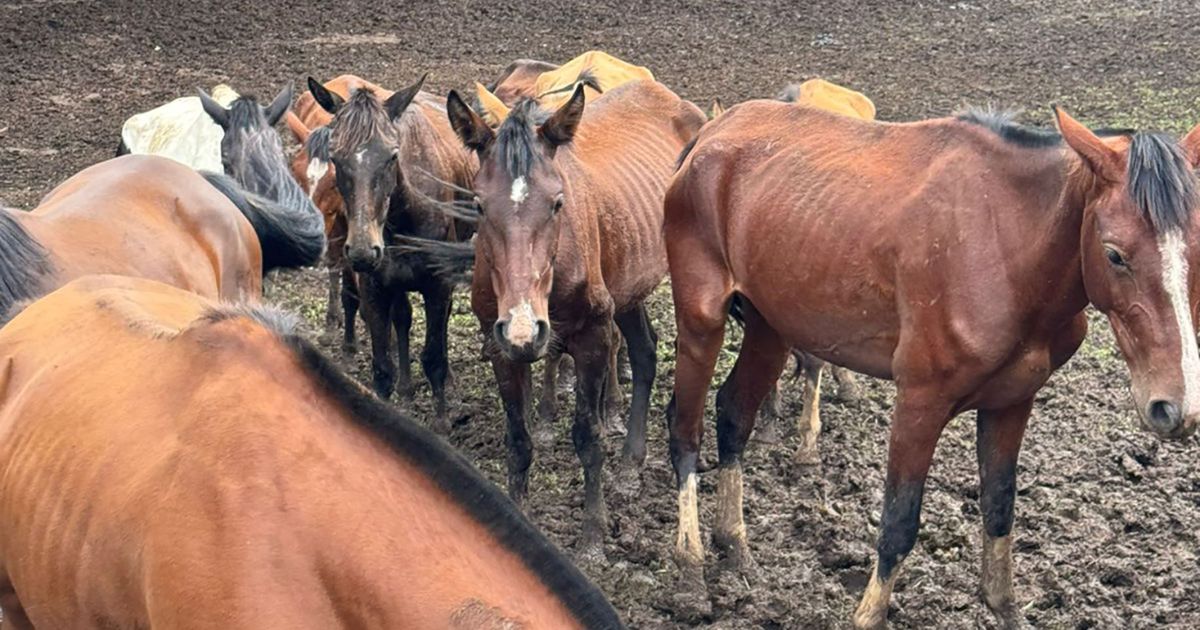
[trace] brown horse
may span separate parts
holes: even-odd
[[[435,403],[434,425],[442,432],[449,431],[447,387],[451,379],[447,345],[453,283],[434,272],[421,254],[405,253],[389,247],[398,235],[445,241],[460,241],[470,237],[471,226],[446,215],[441,206],[455,201],[467,187],[476,168],[475,156],[464,149],[449,125],[442,102],[420,90],[425,77],[384,99],[367,85],[358,88],[345,100],[310,77],[308,87],[319,105],[334,116],[329,125],[329,156],[334,166],[338,191],[345,203],[349,229],[344,248],[346,259],[357,274],[357,288],[372,344],[373,385],[377,394],[387,399],[398,386],[403,397],[413,396],[410,372],[409,337],[412,319],[408,292],[420,292],[424,301],[426,334],[420,362],[430,383]],[[393,327],[398,341],[399,374],[391,355]]]
[[[93,275],[76,281],[34,303],[0,331],[0,560],[0,600],[5,628],[409,628],[414,629],[621,628],[621,620],[600,592],[484,477],[441,440],[372,396],[290,329],[291,317],[259,309],[228,307],[150,280]]]
[[[58,185],[31,213],[0,208],[0,320],[19,302],[44,294],[79,276],[97,273],[121,274],[156,280],[215,299],[234,302],[258,300],[261,295],[264,257],[260,239],[276,245],[273,258],[297,260],[315,251],[293,231],[295,227],[280,219],[288,214],[268,200],[246,192],[224,175],[201,174],[171,159],[145,155],[127,155],[91,166]]]
[[[598,425],[610,367],[614,319],[629,344],[634,386],[624,456],[635,468],[645,457],[645,420],[655,371],[657,339],[643,302],[665,276],[666,264],[661,231],[661,197],[671,173],[673,157],[706,120],[700,110],[655,81],[627,83],[602,97],[584,113],[583,86],[553,115],[541,110],[533,100],[520,101],[495,132],[452,91],[446,106],[451,122],[465,144],[480,155],[480,169],[473,182],[482,216],[475,240],[476,263],[472,282],[472,304],[485,338],[508,421],[508,482],[510,495],[519,502],[525,497],[532,450],[526,426],[530,393],[530,364],[556,345],[573,357],[576,371],[576,408],[571,438],[584,469],[585,511],[580,548],[584,558],[600,559],[607,516],[601,483],[603,453],[598,442]]]
[[[336,187],[335,176],[329,156],[329,124],[334,117],[317,104],[310,91],[305,91],[297,99],[292,111],[286,114],[285,122],[300,146],[292,160],[291,168],[293,176],[324,215],[326,237],[328,242],[325,259],[328,277],[328,294],[325,326],[327,335],[333,335],[337,328],[344,325],[343,348],[347,353],[355,350],[355,320],[359,306],[356,278],[345,259],[344,248],[348,229],[344,202]],[[325,88],[343,99],[348,99],[352,90],[362,86],[372,89],[383,99],[390,97],[392,92],[354,75],[341,75],[323,84]],[[342,307],[340,315],[337,306],[340,301]]]
[[[1192,316],[1200,296],[1200,250],[1197,246],[1195,165],[1200,161],[1200,126],[1179,143],[1163,134],[1121,133],[1103,138],[1056,109],[1060,135],[1018,127],[1002,116],[979,113],[909,124],[877,124],[776,102],[756,101],[735,107],[702,131],[665,195],[665,228],[679,336],[674,398],[669,408],[672,459],[679,485],[679,528],[676,551],[686,588],[703,590],[695,473],[704,405],[731,300],[738,300],[745,314],[746,334],[735,366],[716,396],[719,466],[715,543],[743,568],[750,559],[742,513],[742,453],[760,405],[793,345],[824,359],[897,384],[877,557],[870,584],[854,618],[859,627],[882,627],[899,566],[915,543],[924,484],[939,435],[949,420],[963,411],[978,409],[978,449],[984,534],[982,581],[984,599],[1007,626],[1018,623],[1020,614],[1012,591],[1011,538],[1017,455],[1035,395],[1053,372],[1073,355],[1086,335],[1085,309],[1090,303],[1108,317],[1131,374],[1136,407],[1148,429],[1165,438],[1188,435],[1200,417],[1200,365]]]

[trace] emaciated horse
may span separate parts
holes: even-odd
[[[630,82],[602,97],[584,113],[584,88],[578,85],[568,102],[551,114],[529,99],[519,102],[496,132],[453,91],[446,104],[452,125],[466,145],[478,153],[481,167],[473,182],[481,218],[475,241],[476,264],[472,277],[472,307],[480,323],[508,419],[508,483],[510,495],[519,503],[525,497],[532,451],[527,425],[531,384],[530,363],[545,356],[554,345],[573,356],[576,372],[576,403],[572,439],[584,470],[585,495],[583,528],[579,546],[583,558],[601,559],[607,516],[601,481],[603,452],[597,439],[610,362],[614,320],[629,343],[634,389],[624,453],[632,468],[640,465],[645,455],[645,421],[655,372],[657,339],[643,302],[666,274],[660,203],[676,155],[705,121],[702,111],[654,81]]]
[[[396,387],[397,372],[390,354],[393,326],[399,341],[399,388],[405,398],[412,395],[409,361],[410,306],[407,292],[421,292],[426,313],[426,335],[421,361],[432,390],[436,408],[434,422],[439,431],[448,431],[446,388],[451,377],[447,354],[447,340],[453,282],[434,273],[420,254],[404,253],[388,248],[397,234],[444,241],[469,239],[471,226],[448,217],[438,204],[453,202],[469,185],[476,166],[475,157],[461,146],[447,122],[442,104],[420,90],[424,78],[383,100],[367,86],[357,88],[347,101],[310,78],[308,86],[318,104],[331,114],[329,146],[337,187],[345,203],[349,229],[344,249],[347,260],[358,275],[357,287],[372,343],[373,389],[386,400]]]
[[[260,242],[271,245],[271,260],[295,260],[308,264],[303,255],[314,251],[306,236],[287,221],[288,212],[268,200],[244,191],[223,174],[202,175],[171,158],[142,155],[127,155],[91,166],[58,185],[31,213],[0,208],[0,321],[20,302],[44,294],[79,276],[98,273],[126,275],[155,280],[211,298],[232,302],[256,301],[261,297],[264,253]]]
[[[372,396],[290,329],[289,316],[259,309],[225,306],[155,282],[109,276],[82,278],[37,301],[0,331],[0,599],[5,628],[379,628],[487,630],[518,628],[622,628],[621,620],[602,594],[486,479],[443,441]]]
[[[665,228],[679,336],[674,398],[669,408],[672,459],[679,486],[679,527],[676,552],[686,589],[703,595],[703,552],[697,512],[696,471],[704,405],[731,300],[736,296],[745,311],[746,334],[735,366],[716,396],[719,474],[714,542],[737,564],[747,567],[749,551],[742,513],[742,453],[764,395],[778,376],[791,346],[874,377],[894,379],[897,385],[876,564],[854,621],[861,628],[883,627],[898,568],[916,540],[924,484],[939,436],[951,417],[976,409],[983,523],[982,590],[985,601],[1007,627],[1021,621],[1012,586],[1011,534],[1017,456],[1035,396],[1051,374],[1075,353],[1087,333],[1084,309],[1091,304],[1108,317],[1131,374],[1135,405],[1146,426],[1162,438],[1192,434],[1200,417],[1200,363],[1193,317],[1200,294],[1200,249],[1197,245],[1195,164],[1200,163],[1200,126],[1180,142],[1159,133],[1122,133],[1103,138],[1056,109],[1060,135],[1022,128],[1000,115],[981,113],[908,124],[871,123],[778,102],[754,101],[733,108],[702,131],[665,195]]]

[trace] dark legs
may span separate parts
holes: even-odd
[[[450,428],[447,399],[447,385],[451,378],[448,356],[448,325],[452,303],[452,286],[437,284],[435,288],[423,294],[426,319],[426,328],[425,343],[421,356],[422,368],[430,383],[435,405],[435,417],[432,425],[435,431],[444,434],[448,433]]]
[[[360,305],[360,299],[357,278],[354,272],[348,269],[343,269],[339,271],[342,280],[341,285],[340,296],[344,320],[343,353],[350,355],[357,352],[357,348],[355,332],[356,328],[356,320]]]
[[[527,493],[528,473],[532,460],[532,445],[526,424],[528,415],[528,405],[531,394],[531,365],[515,363],[497,354],[492,359],[493,368],[506,416],[508,429],[506,441],[508,452],[507,462],[508,482],[508,490],[510,497],[518,506],[522,505]],[[485,329],[491,331],[490,323]]]
[[[611,350],[613,342],[611,319],[587,326],[568,341],[568,349],[576,365],[576,406],[572,431],[572,441],[583,468],[585,489],[584,518],[580,543],[581,556],[590,561],[603,560],[602,543],[607,530],[607,514],[602,485],[603,450],[600,443],[600,426],[612,359]]]
[[[717,511],[713,534],[714,542],[737,569],[747,569],[751,562],[742,507],[743,480],[741,458],[763,401],[778,380],[787,358],[789,348],[748,302],[744,308],[746,333],[734,367],[717,394],[716,407],[719,461]]]
[[[952,405],[933,394],[912,392],[901,389],[897,398],[889,444],[889,450],[880,533],[876,548],[877,558],[870,581],[853,619],[857,628],[884,628],[891,593],[901,564],[914,545],[917,535],[924,485],[938,438],[951,415]]]
[[[977,425],[977,453],[981,478],[980,503],[983,520],[983,546],[981,556],[981,593],[984,600],[1006,628],[1019,628],[1019,613],[1016,606],[1012,583],[1011,533],[1016,489],[1016,468],[1019,451],[1032,406],[1032,400],[1027,400],[1005,409],[979,411]]]
[[[657,343],[658,337],[652,326],[643,304],[638,306],[616,317],[616,322],[628,345],[629,362],[631,366],[633,389],[626,437],[622,452],[624,463],[634,468],[640,468],[646,457],[646,424],[652,387],[656,376]]]
[[[326,269],[328,290],[325,324],[325,335],[332,340],[336,330],[342,325],[343,311],[337,308],[341,298],[341,287],[342,271],[340,267],[331,266]]]
[[[395,366],[390,353],[392,337],[392,298],[367,274],[358,275],[363,318],[366,322],[372,348],[372,382],[374,391],[380,398],[387,400],[394,391],[396,379]]]

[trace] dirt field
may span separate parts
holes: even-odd
[[[525,2],[338,2],[336,10],[307,3],[284,10],[275,3],[7,0],[0,8],[0,200],[28,209],[59,180],[113,153],[124,117],[223,80],[242,90],[272,95],[283,83],[351,71],[388,86],[401,86],[429,70],[428,87],[439,93],[490,77],[517,56],[562,61],[593,47],[650,67],[667,86],[705,106],[716,96],[727,104],[776,93],[788,81],[818,75],[858,88],[874,98],[882,119],[905,120],[946,114],[967,103],[1021,106],[1028,121],[1047,125],[1054,102],[1093,125],[1151,127],[1180,132],[1200,120],[1200,7],[1194,1],[1128,2],[1120,0],[921,3],[768,1],[724,4],[710,0],[629,3],[612,0]],[[1129,405],[1127,374],[1104,321],[1095,317],[1089,342],[1040,394],[1020,465],[1016,532],[1016,588],[1030,624],[1050,628],[1200,627],[1200,479],[1197,443],[1163,444],[1140,431]],[[843,628],[866,582],[881,502],[883,465],[893,387],[870,381],[866,399],[849,406],[826,396],[822,466],[801,470],[789,465],[794,442],[753,446],[747,458],[746,519],[760,571],[750,584],[730,585],[709,568],[714,614],[701,628]],[[992,627],[994,622],[977,597],[979,519],[972,419],[964,416],[947,430],[929,481],[920,541],[904,568],[890,619],[897,628]],[[687,627],[670,608],[675,501],[661,414],[671,385],[673,322],[667,292],[659,291],[653,306],[662,342],[643,491],[632,499],[608,492],[613,532],[606,547],[609,565],[592,573],[633,628]],[[504,467],[503,420],[488,367],[478,361],[477,325],[461,297],[456,304],[451,347],[460,416],[450,439],[498,482]],[[570,444],[565,394],[558,443],[535,453],[530,515],[561,545],[571,551],[581,513],[582,475]],[[322,275],[314,271],[276,277],[268,298],[301,311],[315,337],[324,318]],[[716,480],[701,479],[703,524],[711,523]],[[422,388],[412,406],[417,416],[429,413],[428,389]],[[369,354],[362,351],[346,366],[364,378]],[[784,403],[792,416],[797,412],[799,388],[792,386]],[[738,342],[730,338],[719,374],[730,366]]]

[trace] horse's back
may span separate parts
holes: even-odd
[[[384,627],[439,628],[479,607],[504,621],[515,610],[536,627],[573,627],[570,614],[522,562],[421,470],[354,419],[286,339],[292,332],[267,311],[233,310],[189,293],[146,280],[108,276],[79,279],[31,305],[0,332],[0,584],[11,584],[36,627],[129,627]],[[368,531],[346,525],[346,513],[373,524]]]
[[[61,282],[88,274],[111,273],[154,279],[210,297],[237,300],[256,299],[261,291],[261,248],[252,227],[233,203],[192,169],[167,158],[138,155],[128,155],[98,163],[74,175],[50,192],[32,212],[31,231],[53,254]]]

